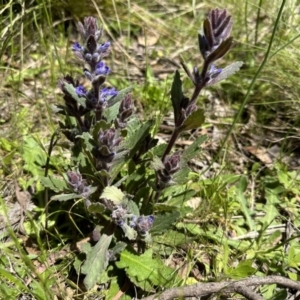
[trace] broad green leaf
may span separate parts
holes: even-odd
[[[109,101],[108,105],[110,106],[114,105],[122,100],[123,100],[123,99],[126,95],[132,91],[132,87],[130,87],[132,86],[128,87],[118,92],[117,96],[110,100]]]
[[[100,198],[105,199],[111,200],[114,204],[119,205],[122,203],[125,196],[123,192],[118,188],[114,186],[109,186],[107,187],[106,187],[100,197]]]
[[[290,279],[296,281],[300,281],[300,275],[296,273],[291,272],[287,272],[288,275]]]
[[[178,219],[180,215],[180,212],[178,211],[173,211],[171,212],[170,212],[162,214],[155,214],[154,224],[153,225],[150,231],[151,234],[154,235],[161,233],[171,228],[172,224],[175,223]]]
[[[105,270],[108,265],[108,261],[107,252],[113,236],[109,235],[103,234],[100,239],[97,243],[87,255],[86,261],[84,263],[81,269],[81,272],[86,275],[83,282],[88,291],[95,285],[101,273]]]
[[[142,123],[138,120],[133,120],[132,122],[128,123],[127,129],[128,131],[126,139],[124,143],[124,146],[128,149],[130,149],[130,157],[132,157],[139,150],[142,145],[143,140],[149,135],[150,130],[154,123],[154,120],[149,120],[143,123]]]
[[[121,227],[123,231],[126,238],[128,238],[130,240],[136,240],[137,236],[137,234],[136,230],[135,230],[131,227],[125,223]]]
[[[77,136],[77,138],[83,139],[84,141],[85,147],[90,151],[92,151],[94,149],[95,145],[95,143],[92,136],[87,132],[83,132],[82,134]]]
[[[111,253],[112,255],[116,255],[120,253],[127,247],[127,243],[123,242],[119,241],[121,242],[117,242],[115,246],[111,249]]]
[[[154,156],[152,161],[151,164],[151,169],[152,167],[155,171],[162,170],[164,168],[164,164],[162,162],[161,158],[160,158],[156,156]]]
[[[176,247],[181,245],[190,243],[193,239],[194,238],[189,237],[185,234],[182,233],[178,231],[173,230],[169,230],[162,235],[158,235],[154,237],[153,236],[153,241],[157,243],[158,243],[173,247]]]
[[[171,99],[174,111],[175,120],[175,124],[176,124],[180,115],[181,109],[181,102],[184,96],[182,90],[182,82],[180,78],[180,74],[178,70],[175,71],[175,72],[173,81],[171,89]]]
[[[227,274],[230,278],[238,280],[249,276],[254,275],[257,270],[256,269],[252,267],[252,260],[246,260],[248,261],[243,261],[239,263],[237,267],[233,268],[228,268],[226,272],[226,276]]]
[[[50,188],[52,190],[56,192],[60,192],[66,189],[67,187],[66,181],[58,179],[52,176],[47,176],[49,177],[43,177],[42,176],[41,181],[44,187]]]
[[[134,214],[136,216],[140,216],[140,214],[138,206],[134,201],[130,200],[129,200],[127,204],[127,208],[129,213],[132,214]]]
[[[119,262],[115,262],[118,268],[125,269],[126,273],[132,282],[133,282],[138,286],[147,291],[151,291],[154,286],[164,287],[165,288],[174,285],[174,276],[176,273],[172,268],[165,266],[163,262],[158,258],[152,259],[153,253],[152,249],[148,249],[144,254],[140,255],[125,250],[121,253]]]
[[[65,201],[75,199],[82,198],[82,196],[78,194],[74,193],[69,193],[71,194],[63,194],[52,196],[51,199],[52,200]]]
[[[172,206],[174,206],[180,208],[184,205],[184,203],[191,199],[194,195],[195,195],[196,191],[187,189],[187,190],[179,194],[177,194],[171,197],[165,204]]]
[[[42,148],[40,143],[32,136],[28,136],[30,137],[26,137],[24,145],[22,147],[22,157],[25,162],[23,168],[35,176],[44,174],[44,170],[43,167],[45,166],[47,159],[47,155],[45,149]]]
[[[100,203],[93,203],[89,205],[87,209],[90,213],[95,213],[102,214],[105,210],[106,209],[104,205]]]
[[[160,144],[154,147],[148,152],[151,159],[152,158],[156,156],[159,157],[162,157],[166,149],[167,145],[168,144]]]
[[[250,242],[248,241],[236,241],[228,239],[226,237],[223,230],[216,230],[215,228],[211,229],[204,229],[199,226],[200,225],[190,224],[186,224],[179,222],[176,226],[178,229],[187,230],[192,234],[197,236],[200,237],[200,236],[213,241],[220,244],[224,244],[226,238],[226,243],[231,246],[240,251],[244,251],[248,250],[250,246]]]
[[[188,167],[185,167],[181,169],[174,174],[172,179],[174,179],[172,180],[178,184],[183,184],[187,183],[188,179],[188,176],[191,171]]]
[[[204,114],[204,110],[202,109],[197,109],[197,110],[191,113],[185,120],[182,125],[178,128],[179,132],[181,132],[199,128],[204,122],[205,119]]]

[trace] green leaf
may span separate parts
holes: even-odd
[[[49,177],[42,177],[41,179],[41,183],[42,183],[44,187],[50,188],[52,190],[56,192],[60,192],[66,189],[67,187],[66,182],[63,180],[58,179],[52,176],[47,176]]]
[[[45,149],[42,148],[40,143],[32,136],[28,136],[30,137],[26,137],[24,145],[22,147],[22,157],[25,162],[23,168],[28,171],[33,175],[36,176],[40,176],[45,173],[43,168],[46,164],[47,156]]]
[[[190,243],[193,239],[182,233],[178,231],[172,230],[168,230],[165,234],[161,235],[156,235],[158,236],[153,237],[153,241],[157,243],[162,244],[173,247],[178,247],[178,246]]]
[[[122,204],[125,196],[123,192],[121,190],[114,186],[109,186],[107,187],[106,187],[100,197],[100,198],[105,199],[111,200],[114,204],[118,205]]]
[[[187,190],[179,194],[173,195],[172,196],[167,202],[165,202],[166,204],[180,208],[184,205],[183,204],[189,200],[195,195],[196,191],[192,190]]]
[[[124,144],[126,148],[131,150],[130,153],[130,157],[132,157],[137,151],[141,146],[142,143],[146,137],[150,132],[150,130],[154,123],[154,120],[149,120],[144,123],[142,123],[138,120],[133,120],[132,122],[128,123],[127,129],[128,131],[126,140]]]
[[[132,87],[129,87],[119,91],[117,96],[110,100],[108,100],[108,107],[104,110],[103,115],[104,117],[107,121],[109,123],[115,120],[119,112],[119,108],[121,100],[132,90]]]
[[[114,105],[122,100],[123,100],[123,99],[126,95],[132,91],[132,87],[130,87],[132,86],[128,87],[118,92],[117,96],[110,100],[109,101],[108,105],[110,106]]]
[[[86,275],[83,282],[88,291],[95,285],[101,273],[105,270],[108,265],[107,251],[111,242],[113,235],[109,235],[103,234],[100,239],[97,243],[87,255],[86,261],[84,263],[81,269],[81,272]]]
[[[253,213],[248,206],[247,200],[246,199],[244,195],[247,185],[247,182],[246,177],[242,176],[239,180],[237,184],[237,198],[240,204],[240,208],[246,219],[248,227],[252,232],[255,228],[255,225],[252,217]]]
[[[180,215],[180,212],[176,211],[173,211],[169,213],[159,214],[155,214],[154,223],[150,231],[151,234],[154,235],[161,233],[171,228],[172,224],[177,221]]]
[[[135,254],[126,250],[123,251],[120,256],[120,261],[116,262],[117,268],[124,268],[130,280],[138,286],[147,291],[152,291],[153,286],[158,286],[166,288],[172,286],[176,272],[172,268],[165,266],[163,262],[158,258],[153,259],[152,256],[153,256],[152,249],[148,249],[144,254],[140,255]]]
[[[92,130],[92,135],[95,141],[99,140],[98,139],[98,135],[101,128],[104,132],[104,130],[109,129],[111,128],[111,124],[103,120],[100,120],[100,121],[96,123]]]
[[[178,129],[179,132],[181,132],[199,128],[204,122],[205,119],[204,114],[204,110],[202,109],[197,109],[197,110],[193,112],[187,117],[183,123]]]
[[[175,71],[175,72],[173,81],[171,89],[171,99],[174,111],[175,120],[175,124],[177,124],[178,119],[180,115],[181,107],[181,102],[184,96],[182,90],[182,82],[180,78],[180,74],[178,70]]]
[[[89,205],[87,209],[88,211],[88,212],[92,213],[96,213],[101,214],[105,211],[105,206],[103,204],[99,203],[93,203]]]
[[[254,275],[257,270],[256,269],[252,267],[252,260],[246,260],[248,261],[243,261],[240,263],[239,263],[237,267],[233,268],[228,268],[226,272],[226,276],[227,275],[231,278],[236,280],[244,278],[249,276]]]
[[[207,141],[208,138],[207,135],[201,135],[189,146],[183,152],[181,160],[185,163],[190,162],[191,159],[195,158],[196,154],[197,156],[201,150],[200,145]]]
[[[64,194],[56,195],[52,197],[51,196],[51,200],[65,201],[75,199],[82,198],[82,196],[75,193],[70,193],[72,194]]]
[[[140,217],[140,214],[138,206],[134,201],[130,200],[129,200],[127,205],[127,209],[130,214],[133,214],[138,217],[139,215]]]
[[[191,170],[187,167],[186,167],[184,168],[183,168],[176,172],[173,176],[173,181],[177,183],[178,184],[183,184],[187,183],[188,179],[188,176]]]
[[[121,242],[117,242],[115,246],[111,249],[111,253],[112,255],[116,255],[120,253],[127,247],[127,243],[123,242],[119,241]]]
[[[92,136],[88,132],[84,132],[80,135],[76,136],[78,138],[82,139],[84,142],[86,148],[90,151],[92,151],[94,148],[96,146]]]

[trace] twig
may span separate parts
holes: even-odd
[[[280,276],[268,276],[266,277],[250,277],[242,280],[236,281],[231,281],[214,283],[199,283],[194,285],[169,289],[159,294],[156,294],[142,299],[151,300],[157,299],[162,300],[170,300],[176,298],[180,298],[205,296],[210,295],[216,293],[227,293],[232,292],[240,294],[251,300],[262,300],[263,298],[258,294],[250,289],[251,285],[253,287],[263,285],[277,284],[288,288],[295,289],[300,291],[300,282],[294,281],[284,277]]]

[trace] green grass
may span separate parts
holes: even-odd
[[[62,103],[61,94],[57,86],[58,80],[68,73],[80,75],[81,65],[71,54],[70,45],[79,38],[73,22],[91,14],[100,17],[108,38],[113,44],[113,52],[107,60],[113,71],[108,83],[121,89],[131,84],[139,113],[163,119],[171,110],[169,92],[175,64],[181,56],[190,68],[202,65],[197,43],[197,32],[208,9],[216,7],[227,8],[234,19],[232,35],[236,42],[231,52],[220,63],[220,67],[241,59],[245,64],[240,72],[202,94],[198,103],[207,110],[206,127],[213,132],[210,141],[197,158],[204,165],[190,174],[191,184],[200,203],[191,215],[175,226],[179,236],[174,235],[174,246],[165,246],[160,239],[153,250],[171,264],[188,265],[190,271],[182,270],[182,282],[177,285],[205,281],[218,281],[227,278],[237,279],[252,275],[280,274],[299,281],[300,249],[298,244],[300,179],[299,174],[299,101],[300,87],[298,83],[300,66],[299,57],[300,42],[298,33],[299,15],[296,1],[286,1],[280,16],[281,1],[242,2],[237,0],[217,1],[190,1],[183,4],[174,0],[156,1],[99,1],[91,2],[85,6],[79,1],[53,1],[39,0],[29,6],[27,0],[16,7],[11,0],[0,6],[1,37],[0,52],[0,213],[5,216],[16,201],[15,186],[30,190],[35,208],[25,220],[23,232],[18,233],[10,227],[0,232],[3,243],[0,248],[0,299],[15,299],[24,292],[38,299],[53,299],[54,294],[64,299],[93,299],[91,294],[100,295],[95,291],[85,292],[82,288],[82,279],[76,273],[73,264],[78,253],[72,252],[72,242],[84,239],[87,234],[79,227],[86,223],[78,202],[71,209],[62,203],[49,203],[50,214],[46,216],[45,202],[52,194],[47,194],[40,180],[44,174],[51,137],[58,127],[58,118],[51,112],[51,104]],[[70,160],[63,139],[51,154],[49,174],[61,174],[67,171],[66,161]],[[260,289],[266,299],[285,299],[285,290],[268,285]],[[192,239],[187,246],[177,241],[183,232]],[[278,155],[267,164],[268,151],[274,149],[276,144]],[[288,221],[295,232],[289,237],[282,234]],[[181,69],[185,92],[191,91],[191,85]],[[110,292],[118,293],[118,285],[113,277]],[[259,147],[264,155],[247,150],[249,146]],[[67,19],[72,21],[66,30],[65,23]],[[275,298],[280,292],[283,298]],[[219,130],[225,135],[218,137]],[[192,134],[185,137],[192,140]],[[148,43],[145,47],[138,44]],[[106,283],[103,277],[100,281]]]

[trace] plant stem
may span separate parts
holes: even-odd
[[[163,163],[166,157],[170,152],[172,148],[175,143],[178,136],[180,132],[179,133],[178,127],[176,127],[173,132],[169,142],[165,151],[162,157],[162,161]]]

